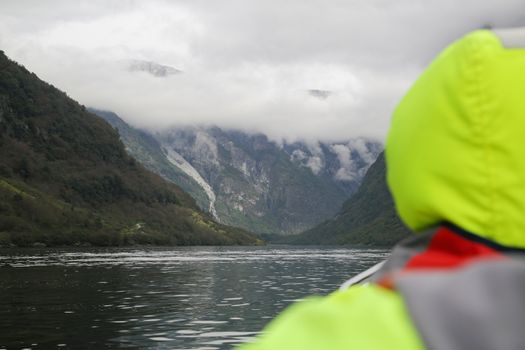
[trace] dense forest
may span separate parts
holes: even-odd
[[[34,74],[9,59],[0,50],[0,245],[88,245],[165,244],[181,245],[198,244],[256,244],[260,242],[256,237],[242,230],[218,224],[198,208],[194,200],[177,186],[148,171],[127,154],[117,132],[104,121],[88,112],[85,108],[54,87],[42,81]]]

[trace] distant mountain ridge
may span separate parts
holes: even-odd
[[[160,133],[143,135],[157,140],[156,155],[148,158],[165,158],[161,163],[171,163],[172,167],[183,173],[201,188],[198,192],[180,183],[180,176],[165,176],[158,165],[154,165],[140,153],[135,145],[141,142],[131,138],[129,132],[120,132],[122,140],[126,145],[129,152],[151,169],[181,186],[196,198],[200,206],[214,215],[223,223],[248,229],[255,232],[284,234],[297,233],[312,227],[335,214],[345,200],[355,192],[368,167],[382,150],[382,145],[376,142],[360,139],[337,143],[319,143],[309,144],[301,142],[278,144],[261,134],[253,134],[232,130],[224,130],[217,127],[170,128]],[[108,118],[108,112],[97,111],[98,114],[120,130],[130,127],[119,126],[123,122],[119,117],[119,122]]]
[[[148,171],[127,154],[117,132],[109,125],[63,93],[9,59],[0,50],[0,245],[14,244],[24,246],[36,243],[50,245],[92,244],[99,245],[144,244],[255,244],[261,241],[245,231],[216,223],[209,215],[200,211],[192,198],[179,187]]]
[[[384,153],[381,153],[373,165],[369,168],[357,193],[344,203],[337,215],[313,228],[291,239],[288,243],[301,244],[354,244],[392,246],[402,239],[410,235],[410,230],[406,228],[397,215],[392,197],[386,183],[386,169],[384,157]]]

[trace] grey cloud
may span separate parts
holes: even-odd
[[[377,0],[289,0],[285,2],[274,0],[111,1],[21,0],[15,2],[0,0],[0,47],[10,56],[86,105],[115,111],[134,125],[158,130],[173,125],[203,124],[263,132],[275,140],[345,140],[352,137],[383,138],[388,127],[389,116],[396,103],[426,64],[448,43],[469,31],[487,24],[501,27],[525,24],[525,11],[522,0],[459,1]],[[147,74],[133,74],[122,69],[121,61],[131,59],[155,62],[182,70],[183,74],[169,75],[161,79]],[[329,98],[312,97],[312,91],[330,91]]]
[[[361,138],[356,138],[345,144],[336,144],[329,146],[332,152],[337,155],[339,161],[340,167],[335,175],[336,180],[349,181],[353,180],[357,177],[362,177],[370,165],[375,161],[377,154],[375,151],[370,149],[367,145],[367,141]],[[366,166],[355,164],[352,157],[353,154],[357,154],[361,160],[365,162]]]

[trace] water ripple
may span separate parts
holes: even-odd
[[[209,247],[73,249],[0,249],[0,328],[4,334],[0,340],[0,348],[41,348],[172,349],[229,349],[235,345],[252,340],[270,320],[292,302],[300,302],[311,294],[327,294],[335,290],[346,279],[386,257],[387,251],[380,249],[366,249],[318,247]],[[82,329],[82,337],[78,336],[78,329]]]

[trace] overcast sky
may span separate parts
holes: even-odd
[[[388,127],[391,111],[411,83],[434,56],[450,42],[470,31],[486,25],[501,27],[525,25],[524,0],[197,0],[178,1],[86,0],[0,0],[0,48],[9,56],[85,105],[113,111],[133,125],[153,129],[161,129],[172,125],[201,124],[263,132],[275,139],[342,140],[358,136],[383,138]],[[160,78],[144,73],[126,71],[126,59],[153,61],[182,70],[181,74]],[[328,91],[322,96],[312,94],[309,90]]]

